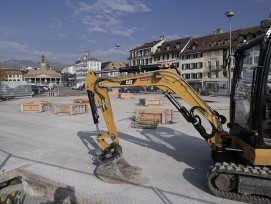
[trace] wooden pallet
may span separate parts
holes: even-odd
[[[119,93],[118,97],[121,99],[133,99],[134,97],[135,96],[131,93]]]
[[[77,103],[79,104],[73,103],[75,104],[64,104],[66,105],[60,104],[55,104],[54,107],[54,113],[57,114],[73,115],[78,114],[86,113],[88,111],[87,104],[81,104]]]
[[[147,108],[143,109],[137,110],[136,115],[136,121],[140,123],[153,124],[159,123],[160,124],[169,124],[173,122],[173,111],[172,109],[158,108]]]
[[[161,99],[163,98],[142,98],[144,99],[139,99],[139,104],[144,106],[155,105],[162,105],[163,100]]]

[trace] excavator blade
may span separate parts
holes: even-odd
[[[96,172],[97,177],[106,182],[111,183],[127,183],[140,184],[141,178],[141,172],[143,170],[139,167],[130,165],[123,157],[122,155],[118,155],[118,156],[113,157],[102,162],[101,162],[99,166],[97,167]]]

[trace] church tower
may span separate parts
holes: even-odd
[[[43,70],[47,70],[47,64],[45,58],[44,54],[43,56],[42,54],[40,64],[40,68]]]

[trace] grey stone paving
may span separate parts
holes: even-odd
[[[136,109],[145,108],[138,105],[139,98],[156,97],[163,97],[163,105],[158,107],[164,107],[175,108],[161,95],[141,94],[132,99],[119,99],[114,96],[111,97],[115,120],[126,160],[133,165],[141,167],[145,184],[141,185],[121,184],[109,184],[98,179],[94,174],[96,163],[92,160],[96,155],[97,144],[95,140],[96,134],[96,128],[93,123],[91,113],[69,116],[59,116],[50,111],[39,113],[20,113],[20,104],[32,101],[48,100],[54,103],[72,103],[74,99],[86,96],[47,98],[39,97],[19,99],[0,102],[0,171],[5,172],[26,164],[32,165],[26,170],[47,178],[73,187],[77,201],[81,203],[102,203],[123,204],[132,203],[136,204],[143,203],[157,204],[202,203],[238,203],[238,202],[222,199],[209,194],[206,182],[206,177],[208,169],[213,163],[210,156],[210,148],[194,129],[178,112],[174,113],[174,124],[160,125],[155,129],[138,129],[130,127],[130,117],[134,116]],[[229,97],[203,97],[203,99],[209,101],[209,105],[228,118],[229,106]],[[107,131],[101,115],[100,131]]]

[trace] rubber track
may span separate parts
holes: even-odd
[[[267,167],[259,167],[245,166],[240,164],[228,163],[224,162],[222,163],[216,163],[215,166],[210,167],[208,174],[208,186],[210,191],[215,195],[219,197],[234,200],[245,202],[261,204],[270,204],[271,202],[271,198],[261,197],[263,196],[251,195],[245,195],[234,192],[222,191],[215,188],[212,182],[212,178],[216,176],[221,173],[235,175],[241,175],[258,178],[262,178],[271,179],[271,169]]]

